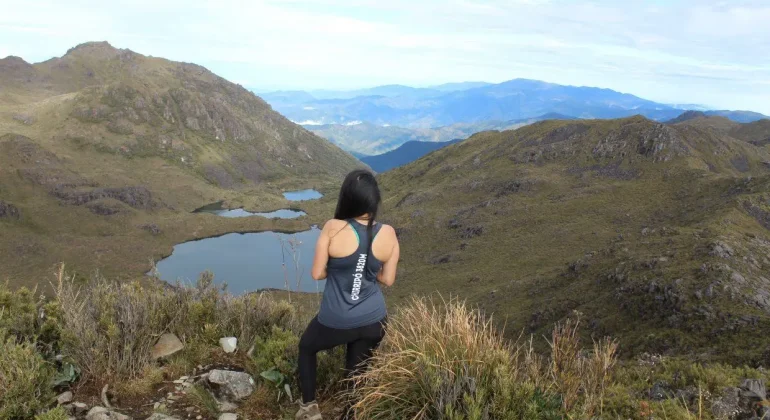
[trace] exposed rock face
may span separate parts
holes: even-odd
[[[152,195],[146,187],[142,186],[135,186],[131,187],[109,188],[98,188],[88,191],[76,191],[59,188],[52,190],[52,194],[66,203],[74,205],[83,205],[99,199],[110,198],[120,201],[134,208],[141,209],[150,209],[158,205],[153,200]]]
[[[241,401],[246,398],[254,392],[255,388],[255,383],[253,378],[248,374],[244,372],[240,372],[223,370],[212,370],[208,375],[207,379],[209,383],[214,389],[218,397],[233,402]]]
[[[153,235],[154,236],[156,236],[162,233],[162,230],[155,224],[153,223],[149,223],[151,224],[146,224],[141,226],[141,228],[147,231]]]
[[[5,218],[9,218],[18,219],[20,216],[20,212],[17,207],[13,205],[0,200],[0,219]]]

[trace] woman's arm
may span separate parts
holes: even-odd
[[[327,221],[322,230],[316,243],[314,259],[311,271],[311,275],[314,280],[324,280],[327,276],[327,271],[326,269],[329,257],[329,250],[330,238],[329,231],[331,227],[331,221]]]
[[[393,285],[395,281],[396,273],[400,255],[400,248],[397,237],[393,228],[386,225],[381,229],[387,231],[388,237],[393,244],[391,254],[387,261],[384,262],[382,268],[378,273],[377,280],[382,284],[389,287]],[[382,234],[381,230],[380,234]]]

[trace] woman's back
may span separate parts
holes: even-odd
[[[322,233],[329,236],[327,271],[327,281],[318,317],[320,323],[329,327],[343,329],[368,325],[381,320],[386,316],[385,302],[378,281],[378,275],[383,267],[383,262],[390,260],[393,254],[395,234],[390,226],[384,226],[378,223],[372,225],[371,253],[369,249],[370,243],[366,225],[352,219],[346,221],[334,219],[327,222]]]

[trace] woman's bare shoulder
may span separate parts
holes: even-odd
[[[333,232],[331,233],[337,232],[344,228],[348,225],[347,221],[336,219],[329,219],[324,225],[323,230],[329,232]]]
[[[382,224],[381,229],[380,227],[380,232],[390,236],[396,237],[396,233],[394,228],[390,225],[386,224]]]

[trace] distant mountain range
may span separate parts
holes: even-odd
[[[347,92],[323,91],[290,91],[264,93],[260,95],[278,111],[292,120],[306,126],[313,125],[346,124],[353,122],[367,122],[377,125],[388,125],[409,128],[431,128],[448,126],[459,123],[476,123],[484,121],[506,121],[530,118],[549,113],[557,113],[585,119],[602,119],[641,115],[661,122],[677,117],[682,111],[682,106],[663,104],[608,89],[568,86],[527,79],[515,79],[497,84],[487,84],[476,82],[442,85],[431,88],[416,88],[399,85],[391,85]],[[768,117],[761,114],[748,111],[707,111],[712,115],[725,116],[738,122],[749,122]]]
[[[440,142],[434,142],[412,141],[407,142],[395,149],[380,155],[363,157],[361,160],[377,172],[384,172],[392,169],[412,162],[431,152],[461,141],[463,139],[455,139],[450,141]]]
[[[442,142],[454,139],[463,139],[481,131],[515,129],[539,121],[550,119],[574,119],[574,117],[552,113],[525,119],[503,121],[493,120],[470,123],[458,123],[447,126],[434,128],[409,128],[394,126],[383,126],[365,122],[350,124],[310,125],[305,126],[316,134],[329,140],[358,157],[362,155],[377,155],[393,150],[410,141],[427,142]]]

